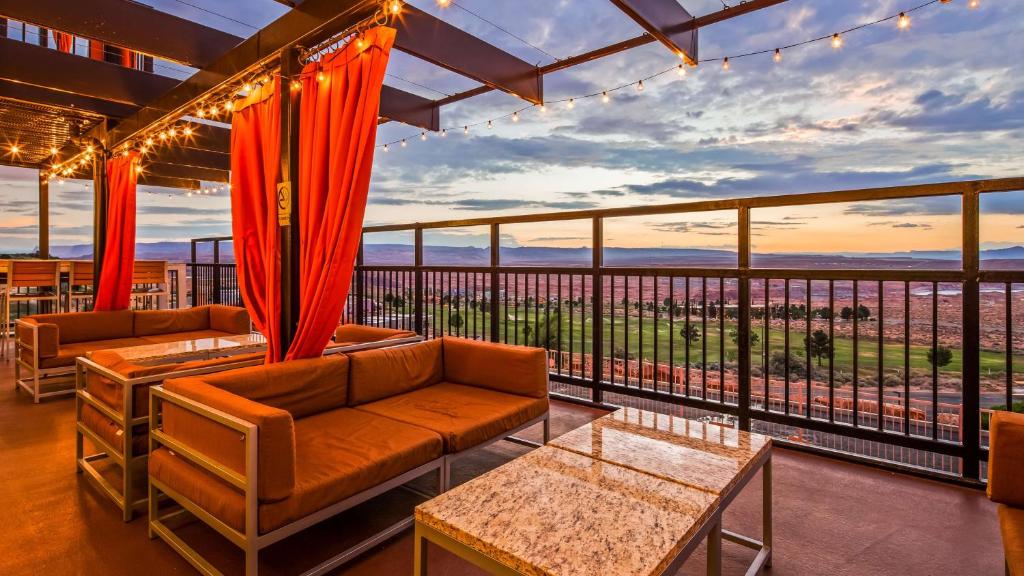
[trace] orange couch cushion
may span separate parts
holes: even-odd
[[[246,309],[241,307],[230,306],[215,304],[209,306],[209,328],[233,334],[248,334],[251,330],[250,318]]]
[[[15,326],[16,339],[28,346],[36,345],[36,354],[40,359],[55,358],[59,353],[59,329],[56,324],[48,323],[41,323],[31,317],[27,317],[22,319],[25,323],[35,328],[38,335],[38,341],[33,344],[33,337],[32,330],[18,322]]]
[[[1006,562],[1011,576],[1024,576],[1024,509],[1016,508],[1000,504],[997,509]]]
[[[351,409],[338,409],[297,421],[295,427],[297,459],[295,490],[289,498],[271,503],[262,503],[259,508],[259,532],[266,533],[334,504],[441,456],[442,444],[440,437],[429,431]],[[242,493],[161,447],[150,458],[150,474],[240,532],[244,529],[244,498]]]
[[[543,349],[494,343],[461,338],[443,337],[444,359],[444,377],[446,381],[480,387],[508,393],[538,398],[548,397],[548,370],[546,354]]]
[[[293,495],[288,499],[260,506],[260,532],[267,532],[341,501],[348,497],[391,479],[441,456],[443,452],[441,437],[430,431],[352,409],[339,409],[296,421],[296,483]]]
[[[258,426],[258,496],[261,501],[272,501],[287,498],[292,492],[295,480],[295,445],[293,419],[287,411],[255,402],[208,384],[196,377],[165,380],[164,388]],[[163,430],[169,435],[239,473],[245,474],[245,451],[240,432],[188,411],[171,403],[163,403]]]
[[[132,338],[133,310],[123,310],[122,311],[84,312],[34,315],[30,317],[40,323],[49,323],[58,325],[60,345],[72,343],[128,338]]]
[[[548,399],[519,396],[476,387],[443,382],[426,388],[358,406],[357,410],[362,410],[435,431],[444,439],[446,452],[457,452],[475,446],[509,431],[548,411]]]
[[[358,405],[429,386],[441,381],[443,373],[441,340],[433,340],[410,345],[356,352],[347,355],[351,360],[351,368],[348,401],[349,405]]]
[[[412,337],[417,335],[414,331],[371,326],[355,324],[345,324],[340,326],[335,330],[334,341],[340,344],[353,344],[373,342],[391,339]]]
[[[1001,411],[993,411],[990,416],[989,437],[988,481],[987,492],[990,499],[996,502],[1024,509],[1024,414]]]
[[[122,454],[123,430],[118,424],[90,405],[86,404],[82,406],[81,422],[89,429],[116,449],[118,454]],[[132,450],[134,455],[144,455],[148,450],[148,433],[146,424],[135,425],[135,434],[133,438],[133,446]]]
[[[91,341],[68,344],[61,344],[58,355],[52,358],[42,359],[40,363],[40,368],[50,368],[74,366],[76,358],[98,350],[106,350],[150,344],[144,340],[135,338],[122,338],[118,339]]]
[[[287,411],[295,420],[336,408],[345,407],[347,395],[349,360],[344,354],[256,366],[207,375],[202,377],[205,382],[253,401]]]
[[[210,328],[209,306],[200,306],[194,308],[171,310],[141,310],[135,312],[133,333],[136,337],[206,330]]]

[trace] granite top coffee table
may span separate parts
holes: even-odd
[[[721,573],[721,542],[723,538],[758,551],[747,575],[755,574],[771,562],[771,438],[709,423],[624,408],[559,437],[548,444],[418,506],[415,513],[415,576],[427,574],[427,540],[494,574],[609,576],[615,575],[650,576],[675,573],[705,537],[708,543],[708,575]],[[763,473],[763,533],[761,541],[721,529],[723,510],[759,470]]]
[[[157,365],[178,363],[266,351],[266,339],[261,333],[222,336],[149,344],[113,349],[123,359],[141,365]]]

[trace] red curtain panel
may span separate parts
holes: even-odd
[[[301,75],[301,90],[298,199],[300,228],[300,313],[296,335],[286,359],[317,357],[321,354],[338,324],[348,294],[361,233],[373,158],[381,88],[395,35],[394,28],[376,27],[364,33],[361,50],[354,41],[319,62],[308,63]]]
[[[122,49],[122,64],[124,67],[133,68],[135,67],[135,57],[134,59],[135,53],[128,49]]]
[[[231,193],[233,242],[240,293],[254,325],[266,337],[268,344],[266,362],[271,363],[280,359],[281,347],[280,324],[280,259],[277,217],[276,185],[279,180],[280,166],[280,127],[279,80],[254,89],[252,94],[234,107],[231,135]]]
[[[119,156],[107,161],[107,198],[106,239],[100,276],[95,295],[94,309],[102,311],[129,309],[130,305],[135,251],[136,213],[136,194],[138,155],[134,151],[125,156]]]
[[[70,53],[73,51],[74,43],[74,36],[63,32],[55,32],[57,48],[60,52]]]

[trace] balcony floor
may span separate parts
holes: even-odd
[[[778,448],[775,453],[775,562],[770,575],[852,575],[875,574],[912,575],[1002,575],[1003,563],[994,507],[981,492]],[[161,541],[148,541],[145,518],[122,524],[119,511],[82,476],[74,472],[74,400],[70,397],[55,398],[34,406],[26,394],[13,392],[13,362],[0,360],[0,508],[6,516],[0,540],[0,575],[37,574],[192,574],[190,566]],[[323,543],[336,543],[381,516],[383,511],[402,513],[401,496],[387,496],[365,509],[278,544],[268,552],[261,574],[286,574],[298,558],[307,559],[323,550]],[[338,571],[347,575],[411,574],[412,540],[409,530]],[[760,524],[760,480],[752,482],[726,512],[726,528],[757,536]],[[501,443],[458,468],[457,481],[490,468],[526,451],[519,446]],[[570,404],[554,402],[552,432],[555,436],[598,416],[603,412]],[[432,549],[430,574],[443,575],[482,574],[451,556]],[[241,557],[229,544],[195,535],[206,553],[240,570]],[[728,542],[724,545],[725,574],[742,574],[753,554]],[[704,557],[702,548],[686,564],[680,574],[703,574]]]

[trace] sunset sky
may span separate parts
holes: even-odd
[[[425,144],[410,126],[386,123],[378,132],[379,144],[408,136],[409,145],[377,153],[367,212],[367,224],[406,222],[804,192],[1022,175],[1024,160],[1024,79],[1020,64],[1024,48],[1024,0],[984,0],[974,11],[962,0],[913,11],[910,29],[900,32],[893,21],[848,34],[843,47],[834,51],[827,41],[787,50],[777,65],[768,54],[732,60],[727,72],[716,62],[703,63],[683,78],[672,72],[646,83],[643,93],[630,88],[614,92],[608,105],[596,98],[549,106],[549,112],[523,111],[520,122],[497,121],[493,130],[480,125],[463,136],[462,126],[508,114],[525,104],[510,95],[494,92],[442,109],[442,125],[450,128],[447,138],[431,135]],[[758,252],[878,252],[956,248],[960,240],[958,200],[943,198],[753,212],[754,246]],[[412,0],[414,4],[530,62],[542,65],[639,34],[640,28],[606,0],[460,0],[444,11],[431,0]],[[926,0],[791,0],[783,4],[700,30],[700,58],[714,58],[788,45],[910,9]],[[172,189],[140,188],[138,241],[151,242],[231,233],[227,194],[189,198]],[[606,234],[609,245],[735,248],[735,213],[610,220]],[[679,60],[661,45],[652,44],[544,78],[546,99],[558,100],[624,85],[672,66]],[[33,171],[0,167],[0,252],[32,249],[37,243],[36,177]],[[144,0],[159,9],[246,37],[286,9],[272,0],[210,0],[201,5],[232,20],[170,0]],[[81,180],[51,185],[51,244],[87,244],[91,238],[91,188]],[[474,86],[473,82],[395,51],[386,83],[433,99]],[[983,242],[987,248],[1024,244],[1024,191],[983,198]],[[589,246],[589,222],[508,227],[503,243],[544,246]],[[484,230],[459,230],[428,236],[428,244],[486,245]],[[690,12],[699,15],[722,9],[721,0],[680,0]],[[189,70],[168,63],[156,72],[185,78]],[[461,6],[525,39],[533,48],[468,13]],[[370,242],[405,241],[408,236],[376,235]]]

